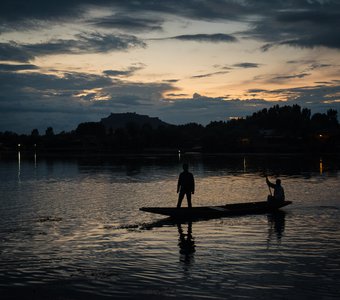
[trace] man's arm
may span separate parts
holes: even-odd
[[[275,188],[275,184],[271,183],[266,176],[266,182],[269,187],[274,188]]]
[[[194,194],[195,190],[195,182],[193,174],[192,176],[192,194]]]
[[[178,179],[177,188],[177,192],[178,194],[180,189],[181,183],[181,174]]]

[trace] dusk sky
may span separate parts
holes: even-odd
[[[240,117],[274,104],[287,105],[298,104],[315,112],[325,112],[332,107],[340,112],[340,0],[255,1],[237,0],[62,0],[55,1],[37,0],[0,0],[0,131],[14,131],[20,133],[29,133],[37,127],[42,135],[48,126],[52,126],[55,132],[74,130],[80,122],[97,121],[113,112],[134,112],[151,116],[173,124],[196,122],[205,125],[211,121]]]

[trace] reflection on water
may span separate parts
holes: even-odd
[[[206,157],[177,155],[167,158],[148,157],[142,158],[98,158],[46,159],[20,151],[12,160],[0,159],[0,285],[1,299],[48,299],[52,295],[57,299],[152,298],[225,299],[227,294],[229,298],[258,299],[290,299],[338,299],[340,295],[339,287],[335,284],[340,277],[340,207],[339,160],[335,157],[250,156]],[[294,203],[276,214],[235,217],[178,224],[170,219],[138,211],[141,206],[175,206],[177,202],[176,186],[183,159],[189,162],[196,179],[197,189],[193,198],[193,205],[216,205],[227,203],[266,200],[268,189],[263,175],[265,171],[272,177],[280,176],[288,199]]]
[[[268,237],[268,241],[272,241],[272,237],[275,233],[278,242],[280,243],[285,229],[285,217],[286,213],[285,212],[280,210],[280,211],[273,213],[267,215],[269,227]]]
[[[37,154],[38,153],[34,152],[34,168],[37,168]]]
[[[177,222],[177,226],[179,235],[179,241],[178,245],[180,249],[181,258],[180,259],[184,264],[189,265],[192,261],[194,257],[193,255],[195,251],[195,244],[194,239],[192,235],[192,222],[187,223],[187,230],[185,234],[182,227],[186,224],[178,223]]]
[[[21,167],[21,154],[19,150],[18,152],[18,181],[20,182]]]

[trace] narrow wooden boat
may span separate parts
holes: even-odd
[[[169,207],[144,207],[140,208],[141,211],[158,214],[165,215],[173,218],[180,219],[194,219],[217,218],[222,217],[242,215],[251,214],[258,214],[272,212],[277,210],[292,203],[292,201],[287,201],[276,203],[270,203],[266,201],[259,202],[243,203],[228,204],[220,206],[204,206],[188,208],[186,207],[179,208]]]

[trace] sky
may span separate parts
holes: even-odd
[[[155,117],[172,124],[199,123],[205,125],[213,121],[227,121],[231,118],[248,116],[254,112],[277,104],[281,106],[295,104],[311,109],[312,113],[325,112],[330,108],[340,110],[340,0],[171,0],[0,0],[0,132],[9,131],[28,134],[36,128],[42,133],[51,125],[55,133],[74,130],[80,122],[96,122],[112,113],[134,112]]]

